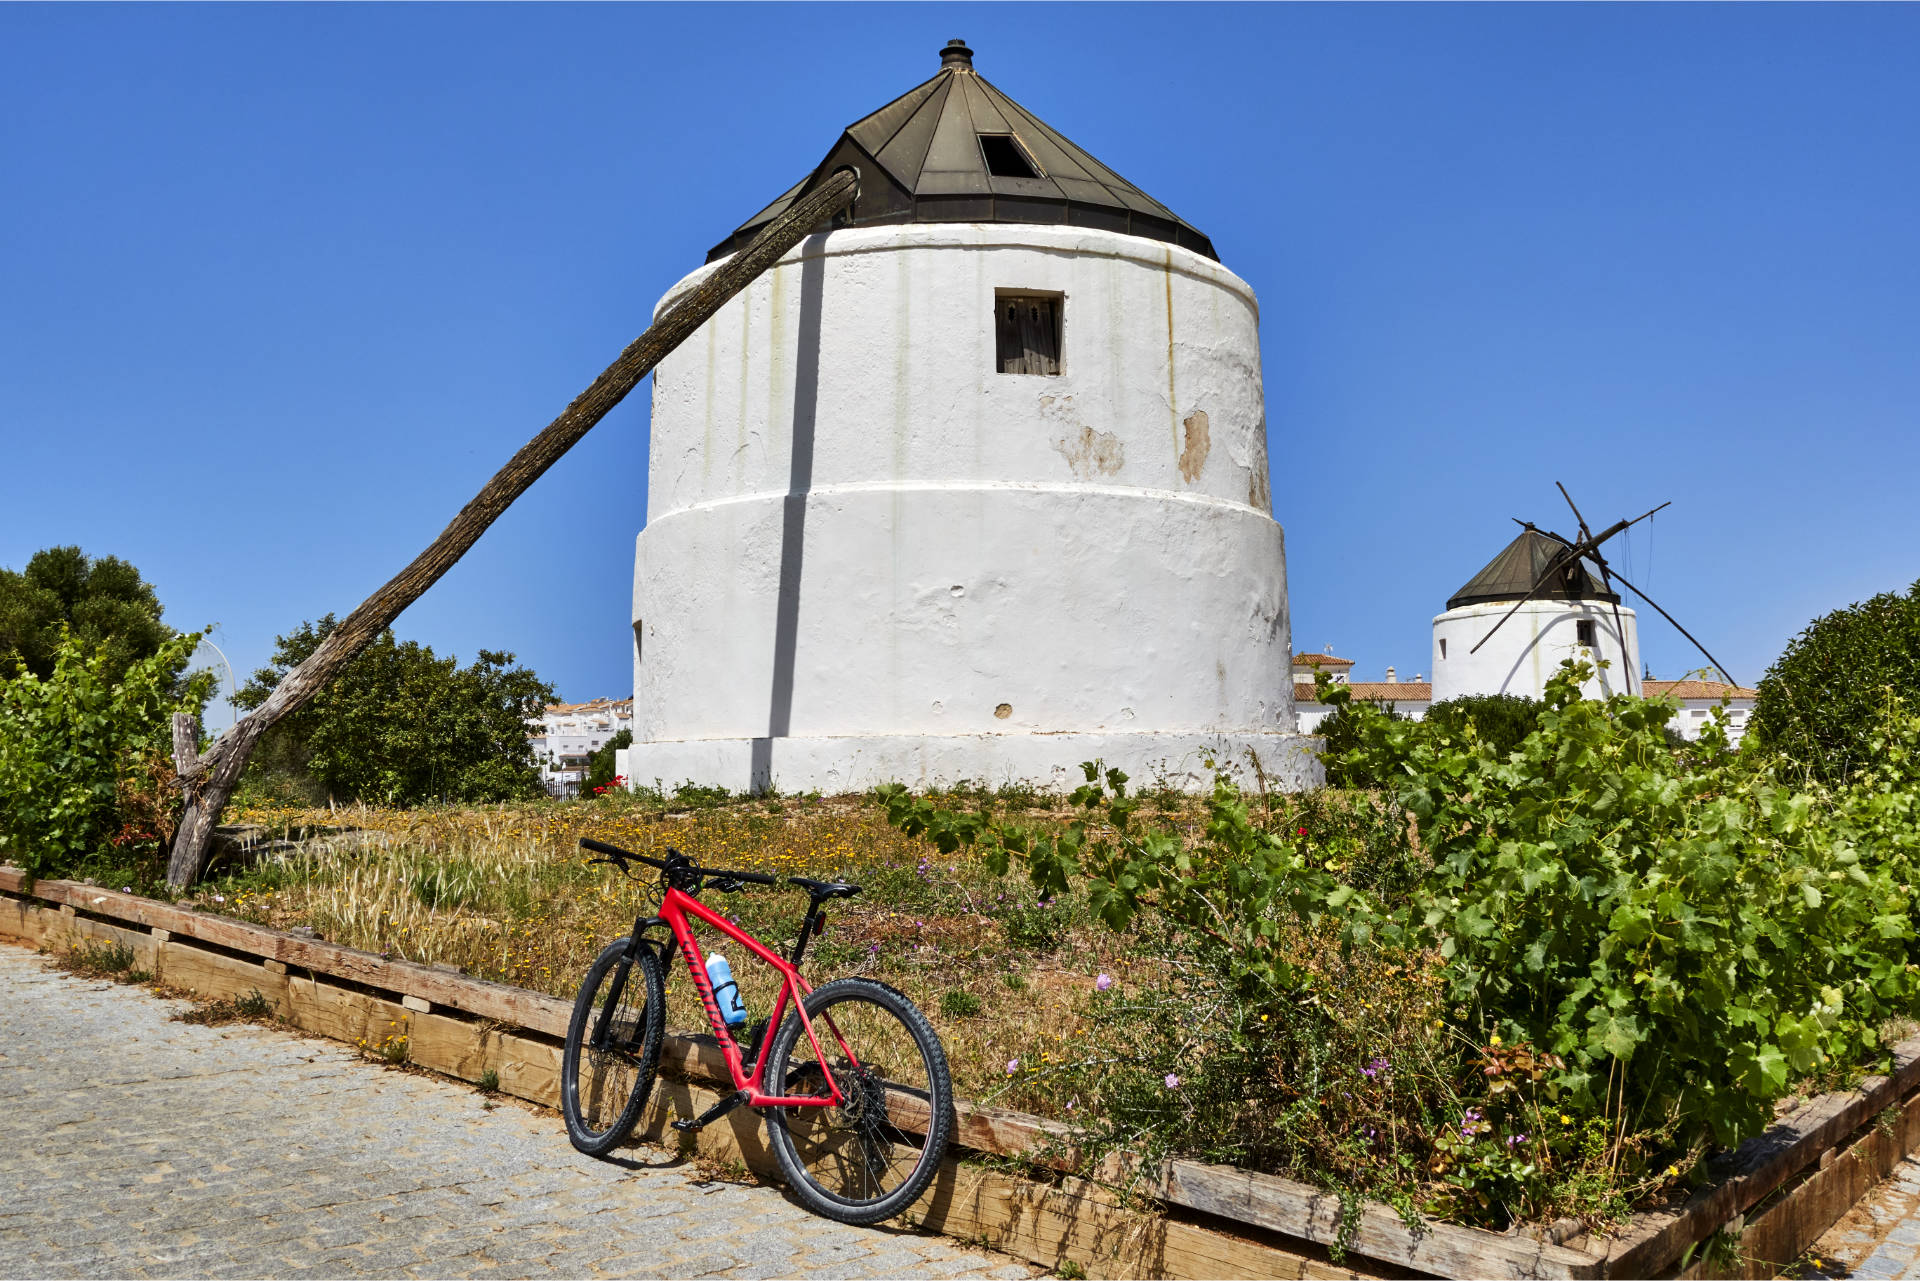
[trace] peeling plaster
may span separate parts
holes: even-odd
[[[637,662],[634,778],[832,790],[858,777],[987,777],[1045,782],[1092,752],[1129,770],[1182,770],[1212,743],[1288,762],[1302,782],[1318,773],[1293,731],[1283,530],[1270,518],[1255,300],[1242,280],[1190,251],[1093,229],[944,225],[851,229],[811,237],[709,325],[709,351],[690,344],[657,371],[648,524],[636,543],[633,617],[645,619],[645,663]],[[993,361],[992,301],[995,289],[1029,289],[1065,297],[1068,362],[1058,377],[1000,375]],[[797,378],[817,358],[806,392],[808,468],[795,473]],[[770,674],[785,663],[790,716],[769,719]],[[669,300],[711,271],[705,267],[674,288]],[[1208,465],[1217,443],[1233,462]]]
[[[1211,447],[1208,413],[1197,409],[1193,414],[1183,420],[1184,444],[1179,456],[1179,469],[1182,476],[1189,484],[1198,479],[1205,466]]]

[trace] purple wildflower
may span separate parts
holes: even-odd
[[[1103,972],[1097,976],[1094,985],[1097,991],[1107,991],[1112,985],[1112,979],[1110,975]]]

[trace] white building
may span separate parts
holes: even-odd
[[[1523,604],[1519,604],[1565,548],[1559,543],[1529,527],[1448,600],[1446,612],[1433,619],[1433,697],[1442,701],[1466,694],[1506,693],[1541,699],[1547,683],[1568,657],[1582,657],[1595,664],[1596,672],[1583,688],[1588,697],[1603,698],[1615,693],[1638,694],[1640,661],[1635,614],[1578,561],[1567,564]]]
[[[1098,758],[1139,778],[1203,786],[1208,758],[1237,768],[1254,754],[1267,776],[1294,788],[1319,781],[1321,768],[1295,730],[1283,534],[1272,517],[1255,297],[1216,259],[1210,240],[987,83],[956,40],[933,78],[849,127],[811,174],[737,231],[660,301],[668,308],[814,183],[848,164],[861,172],[861,193],[846,218],[804,241],[663,362],[654,376],[647,524],[636,543],[633,621],[637,717],[628,770],[634,782],[841,792],[884,782],[1074,785],[1080,761]]]
[[[1529,527],[1447,601],[1447,610],[1433,620],[1433,681],[1400,682],[1391,666],[1382,682],[1352,682],[1352,661],[1327,655],[1295,654],[1292,667],[1300,732],[1311,734],[1333,709],[1315,697],[1314,675],[1318,670],[1351,689],[1354,700],[1373,702],[1412,719],[1422,719],[1433,703],[1469,695],[1506,694],[1543,699],[1547,682],[1567,657],[1607,661],[1583,687],[1586,696],[1601,699],[1617,693],[1681,700],[1672,727],[1687,740],[1697,739],[1715,707],[1727,706],[1729,740],[1736,745],[1744,734],[1757,691],[1709,680],[1660,681],[1644,678],[1634,612],[1579,562],[1568,564],[1528,600],[1529,592],[1551,567],[1564,546]]]
[[[1726,707],[1728,741],[1736,747],[1743,738],[1757,699],[1757,690],[1716,681],[1696,679],[1665,681],[1647,679],[1642,682],[1645,697],[1666,697],[1679,699],[1681,706],[1670,726],[1689,741],[1698,739],[1715,708]]]
[[[1401,682],[1394,667],[1387,667],[1384,681],[1360,682],[1351,680],[1352,660],[1332,656],[1330,652],[1323,654],[1296,654],[1293,659],[1292,673],[1297,721],[1301,734],[1312,734],[1334,708],[1318,699],[1315,673],[1326,672],[1330,683],[1348,688],[1354,701],[1375,703],[1387,710],[1409,719],[1422,719],[1432,701],[1432,685],[1417,673],[1411,681]]]
[[[541,782],[549,793],[557,797],[576,795],[587,774],[588,758],[622,730],[632,731],[633,723],[633,699],[617,700],[603,698],[581,703],[549,705],[538,719],[529,722],[529,742],[541,771]]]

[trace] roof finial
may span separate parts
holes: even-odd
[[[953,69],[972,70],[972,50],[965,44],[964,40],[956,38],[948,41],[945,47],[941,50],[942,70]]]

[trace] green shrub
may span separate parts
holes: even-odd
[[[1871,744],[1884,722],[1890,696],[1920,703],[1920,581],[1903,594],[1885,593],[1815,620],[1789,644],[1761,681],[1746,739],[1755,749],[1795,762],[1820,781],[1837,785],[1871,761]]]
[[[1670,701],[1580,698],[1587,666],[1570,664],[1551,681],[1534,730],[1512,749],[1357,708],[1348,765],[1394,782],[1392,799],[1414,818],[1421,848],[1386,878],[1357,876],[1366,842],[1319,842],[1312,827],[1259,821],[1229,780],[1217,779],[1201,834],[1140,823],[1123,774],[1090,765],[1073,801],[1082,814],[1065,832],[1010,824],[886,791],[890,820],[946,849],[976,845],[996,872],[1018,861],[1043,895],[1083,890],[1088,907],[1112,927],[1145,932],[1168,958],[1161,977],[1093,1009],[1104,1057],[1085,1070],[1097,1123],[1114,1143],[1175,1150],[1389,1187],[1439,1180],[1452,1213],[1496,1224],[1578,1203],[1590,1208],[1680,1177],[1707,1145],[1730,1145],[1762,1130],[1797,1079],[1886,1062],[1880,1028],[1920,1007],[1913,885],[1920,842],[1920,717],[1881,716],[1870,770],[1845,788],[1801,790],[1723,750],[1678,755],[1666,745]],[[1350,995],[1396,971],[1421,977],[1361,1002],[1365,1011],[1400,1003],[1369,1032]],[[1333,934],[1344,946],[1337,962],[1312,941]],[[1716,724],[1706,747],[1725,748]]]
[[[1463,696],[1432,704],[1423,721],[1429,733],[1444,733],[1463,740],[1470,732],[1497,755],[1503,756],[1519,747],[1537,727],[1545,705],[1542,701],[1519,695],[1489,694]]]
[[[163,610],[155,592],[133,565],[114,556],[90,557],[77,546],[45,548],[32,556],[23,571],[0,569],[0,676],[10,676],[20,667],[51,680],[63,637],[71,633],[87,653],[98,653],[109,684],[116,683],[134,661],[151,657],[178,634],[162,621]]]
[[[165,640],[150,654],[120,666],[122,656],[106,648],[91,649],[67,634],[55,645],[53,673],[45,679],[24,668],[0,678],[0,847],[0,852],[36,877],[78,873],[90,862],[123,866],[130,860],[150,874],[159,871],[178,801],[171,789],[171,719],[176,710],[199,714],[212,688],[206,673],[181,683],[179,676],[200,638],[196,633]]]
[[[980,998],[964,990],[950,989],[940,995],[940,1008],[943,1014],[955,1018],[969,1018],[978,1015],[984,1007]]]
[[[1433,704],[1419,724],[1418,735],[1444,735],[1463,743],[1471,736],[1501,756],[1516,749],[1536,728],[1544,703],[1517,694],[1467,695]],[[1330,787],[1392,788],[1404,774],[1401,760],[1358,752],[1367,725],[1382,717],[1401,721],[1408,717],[1373,704],[1355,704],[1332,692],[1341,688],[1329,683],[1321,688],[1322,698],[1332,694],[1336,707],[1314,731],[1326,741],[1322,754]]]
[[[1387,780],[1368,772],[1366,766],[1351,760],[1359,741],[1360,713],[1354,706],[1340,702],[1315,728],[1314,733],[1325,741],[1321,754],[1329,786],[1339,788],[1377,788],[1387,785]],[[1367,705],[1368,714],[1406,720],[1402,713]],[[1322,698],[1326,690],[1339,687],[1323,682]]]
[[[1705,1137],[1726,1145],[1763,1128],[1794,1076],[1879,1055],[1878,1027],[1912,1008],[1919,986],[1907,962],[1914,931],[1911,891],[1918,722],[1881,730],[1887,794],[1870,788],[1805,794],[1726,756],[1689,760],[1669,751],[1664,730],[1674,706],[1663,699],[1582,700],[1577,681],[1591,669],[1568,666],[1550,682],[1538,729],[1510,756],[1375,720],[1359,754],[1404,764],[1400,798],[1414,814],[1435,868],[1414,911],[1350,913],[1350,929],[1415,947],[1437,947],[1448,963],[1450,1005],[1480,1044],[1496,1034],[1565,1057],[1552,1082],[1557,1093],[1580,1110],[1673,1123],[1681,1143]]]
[[[433,800],[490,801],[532,797],[543,793],[527,736],[527,721],[554,699],[553,688],[507,653],[483,650],[467,668],[414,641],[399,642],[388,628],[364,648],[309,703],[282,718],[262,738],[249,770],[254,788],[271,793],[275,774],[293,781],[278,787],[298,793],[309,779],[329,796],[411,806]],[[272,665],[257,671],[235,700],[246,709],[263,704],[287,673],[313,654],[337,624],[329,614],[278,639]]]
[[[628,730],[620,730],[589,757],[587,774],[580,791],[580,796],[590,798],[612,788],[616,784],[615,751],[632,747],[632,733]],[[618,782],[625,783],[624,778],[619,778]]]

